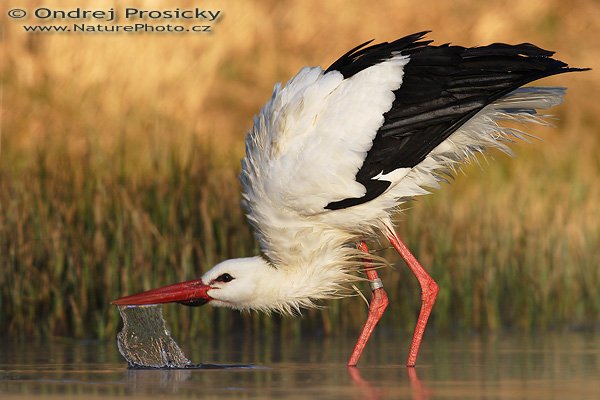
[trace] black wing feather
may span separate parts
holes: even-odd
[[[432,46],[430,41],[419,41],[428,32],[421,32],[392,42],[379,44],[363,48],[368,42],[348,52],[329,67],[327,71],[338,70],[346,78],[387,59],[398,53],[409,56],[409,62],[405,65],[403,80],[400,88],[394,92],[395,98],[391,109],[384,114],[384,122],[377,133],[372,146],[356,176],[356,181],[364,185],[368,192],[361,198],[349,198],[330,203],[324,208],[333,210],[350,207],[370,201],[385,192],[391,183],[373,178],[381,173],[386,174],[399,168],[412,168],[425,159],[430,152],[484,107],[527,83],[545,77],[561,73],[584,70],[569,67],[564,62],[550,58],[554,53],[527,43],[512,45],[497,43],[486,46],[469,48],[448,45]]]
[[[431,31],[423,31],[396,40],[390,43],[386,42],[374,45],[368,47],[364,47],[372,42],[373,40],[368,41],[350,50],[331,65],[325,72],[336,71],[341,72],[345,79],[349,78],[361,71],[384,61],[390,58],[396,53],[400,53],[404,54],[426,46],[433,41],[418,41],[424,36]]]

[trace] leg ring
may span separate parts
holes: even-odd
[[[369,283],[370,287],[372,291],[375,291],[376,289],[383,288],[383,283],[381,279],[379,278],[374,279],[376,280],[370,280]]]

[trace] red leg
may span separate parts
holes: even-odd
[[[365,271],[373,289],[373,293],[369,308],[369,314],[366,322],[354,348],[353,352],[348,362],[348,366],[356,366],[364,348],[370,337],[376,325],[380,319],[388,305],[388,298],[386,293],[382,286],[381,281],[378,277],[376,270],[372,265],[369,260],[365,260]],[[364,242],[360,242],[358,248],[368,254],[368,247]]]
[[[422,303],[420,312],[415,329],[412,342],[409,353],[407,364],[408,367],[414,367],[422,339],[431,310],[435,302],[438,291],[438,285],[423,268],[412,254],[407,247],[397,236],[391,229],[388,233],[387,238],[406,262],[413,273],[420,283],[422,295]]]

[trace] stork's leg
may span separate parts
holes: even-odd
[[[376,270],[369,260],[365,260],[365,271],[373,292],[369,308],[369,312],[367,320],[357,341],[347,366],[356,366],[365,346],[369,339],[376,325],[380,319],[388,305],[388,298],[381,281],[378,276]],[[368,248],[365,242],[360,242],[358,248],[368,254]]]
[[[394,247],[406,262],[411,270],[418,280],[421,287],[422,299],[422,303],[420,313],[416,325],[408,357],[407,366],[412,368],[415,364],[419,349],[431,310],[435,302],[438,291],[438,285],[424,269],[402,241],[398,237],[394,232],[390,230],[387,235],[388,239]]]

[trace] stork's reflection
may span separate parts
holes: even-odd
[[[367,380],[362,377],[360,370],[356,367],[348,367],[348,372],[353,384],[360,392],[360,399],[377,400],[382,398],[382,391],[374,386]],[[429,400],[429,392],[418,377],[416,369],[413,367],[406,368],[410,392],[413,400]]]

